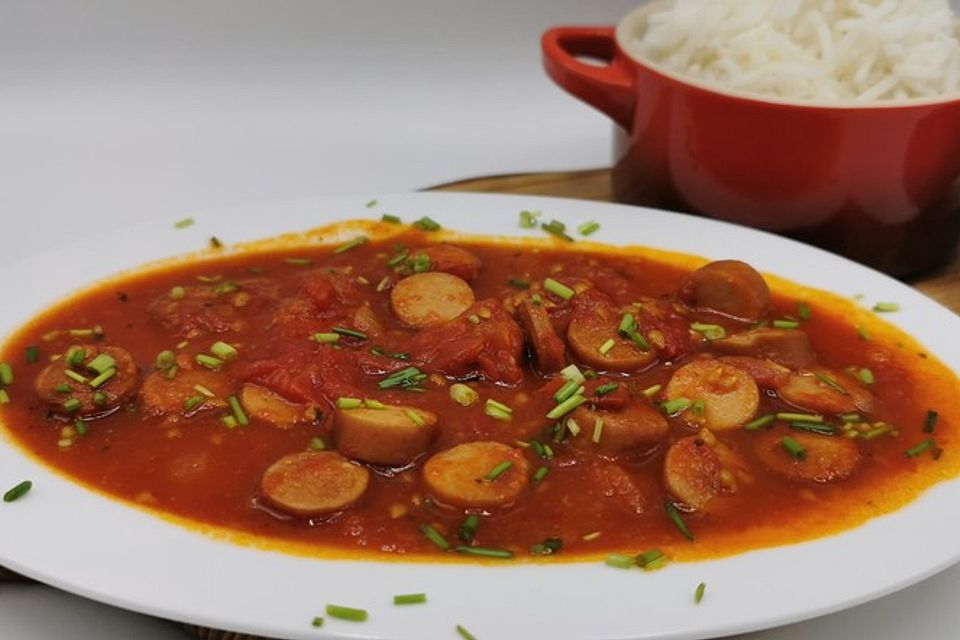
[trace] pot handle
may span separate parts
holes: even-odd
[[[564,90],[608,115],[625,130],[631,130],[636,97],[632,73],[621,60],[617,52],[614,27],[556,27],[544,32],[541,41],[544,67],[548,75]],[[576,56],[587,56],[607,62],[602,67],[579,61]]]

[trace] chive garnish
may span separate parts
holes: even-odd
[[[458,527],[457,536],[459,540],[466,543],[472,541],[476,534],[476,530],[480,521],[478,516],[472,514],[467,516],[463,523]]]
[[[466,628],[459,624],[457,624],[455,628],[457,632],[463,640],[477,640],[477,638],[466,629]]]
[[[210,248],[215,249],[220,249],[224,246],[222,242],[217,236],[211,236],[209,239],[209,244]]]
[[[426,423],[422,416],[416,411],[411,409],[407,409],[404,414],[412,420],[416,426],[422,427],[426,425]]]
[[[667,557],[663,552],[655,548],[643,552],[637,555],[634,559],[634,563],[646,571],[652,571],[663,567],[667,562]]]
[[[445,551],[450,549],[450,544],[433,526],[427,523],[422,523],[419,528],[426,538],[439,548]]]
[[[326,444],[323,438],[319,437],[312,437],[309,446],[310,450],[318,451],[322,451],[326,449]]]
[[[696,399],[693,403],[691,408],[695,416],[702,416],[705,410],[705,402],[701,399]]]
[[[784,319],[777,319],[772,322],[772,326],[776,328],[783,329],[797,329],[800,325],[799,321]]]
[[[822,382],[832,389],[843,395],[850,395],[842,386],[829,376],[820,372],[815,372],[815,376]]]
[[[440,224],[428,216],[424,216],[414,222],[413,226],[423,231],[436,231],[442,228]]]
[[[593,532],[583,535],[581,539],[585,541],[592,541],[600,538],[602,534],[601,531],[593,531]]]
[[[543,542],[531,546],[530,551],[532,555],[553,555],[561,551],[563,544],[561,539],[557,537],[546,538]]]
[[[871,440],[886,434],[894,430],[893,425],[886,423],[879,423],[879,426],[867,432],[863,433],[861,437],[865,440]]]
[[[871,369],[867,368],[861,368],[859,371],[859,376],[863,383],[870,385],[875,384],[875,378],[873,373]]]
[[[900,310],[900,306],[899,303],[893,302],[877,302],[873,307],[873,312],[895,312]]]
[[[311,337],[311,339],[317,342],[322,344],[331,343],[335,343],[339,341],[340,335],[332,332],[326,333],[318,332],[320,333],[314,333]]]
[[[623,569],[629,569],[635,565],[635,557],[622,554],[611,554],[606,558],[605,563],[608,566]]]
[[[548,467],[544,466],[540,466],[535,472],[532,477],[532,479],[535,484],[541,481],[548,475],[549,471]]]
[[[83,348],[75,347],[68,351],[66,358],[68,365],[72,367],[77,367],[81,366],[86,358],[86,353]]]
[[[591,441],[596,444],[600,442],[602,435],[604,423],[602,418],[599,417],[595,419],[594,427],[591,438]]]
[[[808,303],[804,301],[798,301],[796,307],[797,305],[797,314],[800,319],[805,321],[810,319],[812,317],[812,313],[810,307]]]
[[[832,436],[837,434],[836,428],[831,425],[823,423],[797,422],[788,422],[789,427],[795,430],[822,435]]]
[[[528,290],[530,287],[530,282],[527,280],[519,278],[510,278],[508,281],[511,287],[518,290]]]
[[[196,395],[188,398],[184,401],[184,407],[185,411],[189,412],[193,410],[205,402],[205,398],[201,395]]]
[[[928,438],[904,452],[905,457],[915,457],[926,451],[935,447],[935,440],[932,438]]]
[[[454,548],[456,552],[466,555],[471,555],[483,557],[503,559],[508,559],[513,557],[513,552],[508,550],[480,547],[475,547],[463,545],[459,545]]]
[[[87,378],[82,375],[71,369],[64,369],[64,375],[72,380],[81,384],[87,383]]]
[[[228,397],[228,402],[235,418],[240,426],[246,426],[249,424],[249,420],[243,409],[241,404],[237,396],[233,395]]]
[[[566,233],[566,225],[556,220],[552,220],[548,223],[541,223],[541,229],[558,238],[568,242],[573,242],[574,240],[571,236]]]
[[[425,374],[415,367],[409,367],[389,375],[378,383],[378,388],[385,389],[399,387],[405,389],[414,388],[422,381],[427,378],[427,374]]]
[[[195,361],[200,365],[208,369],[216,371],[224,364],[224,361],[216,357],[211,356],[207,354],[200,353],[195,356]]]
[[[589,221],[578,226],[578,232],[584,236],[588,236],[594,233],[600,229],[600,224],[594,221]]]
[[[117,375],[117,370],[114,368],[110,368],[95,377],[89,381],[89,385],[93,388],[98,388]]]
[[[581,386],[579,382],[572,380],[568,380],[554,395],[554,400],[559,403],[564,401],[576,393]]]
[[[405,594],[395,595],[393,599],[394,605],[405,605],[426,603],[427,598],[425,593],[416,593],[414,594]]]
[[[823,416],[819,415],[787,412],[780,412],[775,414],[776,419],[779,420],[789,422],[798,422],[821,423],[823,422]]]
[[[549,292],[564,300],[570,300],[575,294],[574,290],[551,278],[546,278],[543,283],[545,289]]]
[[[579,406],[586,402],[586,398],[581,395],[573,395],[559,404],[546,414],[546,418],[553,420],[557,419],[571,412]]]
[[[486,476],[486,480],[494,481],[508,471],[513,465],[513,461],[503,461],[494,467]]]
[[[233,429],[240,425],[239,424],[235,417],[232,415],[226,415],[221,417],[221,422],[229,429]]]
[[[938,413],[933,410],[928,410],[925,419],[923,430],[926,433],[933,433],[938,420]]]
[[[645,389],[640,393],[649,398],[654,396],[662,390],[662,384],[655,384]]]
[[[684,537],[689,541],[694,542],[695,538],[688,528],[685,522],[684,522],[678,509],[674,503],[668,499],[664,503],[664,508],[667,515]]]
[[[312,259],[292,257],[288,257],[283,260],[287,264],[295,266],[307,266],[313,263]]]
[[[39,351],[39,347],[35,345],[31,345],[25,348],[25,359],[28,364],[32,364],[38,362],[40,353]]]
[[[68,398],[63,404],[64,410],[71,413],[77,411],[81,408],[81,402],[76,398]]]
[[[337,247],[333,252],[335,254],[341,254],[351,250],[367,242],[368,240],[367,236],[363,236],[361,235]]]
[[[724,327],[716,324],[710,324],[697,322],[693,322],[690,326],[692,330],[702,334],[709,341],[721,339],[725,337],[726,335]]]
[[[69,335],[73,337],[89,337],[94,335],[94,329],[86,329],[76,328],[68,330]]]
[[[781,441],[781,445],[788,454],[796,460],[802,461],[806,458],[807,452],[796,440],[789,436],[784,436]]]
[[[102,406],[106,404],[107,398],[106,394],[100,391],[98,391],[93,394],[92,399],[92,403],[96,406]]]
[[[16,501],[30,491],[33,485],[32,481],[26,480],[21,482],[4,493],[3,500],[8,503]]]
[[[619,383],[606,383],[597,387],[594,391],[594,396],[600,397],[616,391],[619,387]]]
[[[71,386],[65,382],[58,384],[55,388],[55,392],[63,394],[70,393],[72,390]]]
[[[380,219],[384,222],[392,224],[401,224],[402,222],[401,218],[398,216],[390,214],[383,214]]]
[[[110,369],[116,367],[116,362],[114,358],[104,353],[99,354],[85,366],[101,374]]]
[[[0,405],[10,404],[11,400],[8,393],[5,389],[0,389]]]
[[[770,424],[775,420],[775,416],[772,414],[768,414],[757,418],[750,422],[744,425],[744,429],[751,431],[757,430]]]
[[[173,351],[169,350],[163,350],[157,356],[155,362],[155,368],[159,370],[168,370],[176,364],[176,357]]]
[[[524,210],[519,213],[519,227],[527,229],[535,228],[537,224],[537,219],[542,213],[538,211],[535,212]]]
[[[352,337],[361,340],[367,340],[368,336],[364,333],[346,328],[340,327],[332,327],[331,330],[332,332],[343,336]]]
[[[606,355],[616,344],[614,339],[610,338],[601,345],[598,350],[601,355]]]
[[[183,219],[179,220],[174,223],[174,227],[177,229],[184,229],[189,227],[196,223],[193,217],[188,217]]]
[[[335,402],[336,407],[340,409],[350,409],[359,408],[363,405],[363,401],[359,398],[345,397],[338,397]]]
[[[866,328],[861,325],[857,325],[856,329],[861,340],[865,341],[869,341],[873,338],[870,333]]]
[[[331,617],[356,622],[362,622],[368,620],[368,612],[363,609],[355,608],[332,604],[326,605],[326,614]]]
[[[688,398],[682,397],[671,399],[661,404],[661,410],[668,416],[672,417],[678,415],[690,407],[692,403]]]
[[[400,251],[392,258],[385,264],[389,268],[395,267],[399,265],[406,259],[409,254],[405,251]]]
[[[512,408],[504,404],[492,399],[487,399],[484,408],[484,413],[489,416],[497,420],[508,421],[512,419]]]
[[[694,600],[695,604],[700,604],[703,598],[705,593],[706,585],[704,582],[701,582],[697,585],[694,596]]]
[[[311,623],[314,628],[318,628],[323,626],[324,621],[324,617],[314,617]]]
[[[561,376],[567,380],[575,381],[582,384],[585,380],[585,377],[576,365],[571,364],[560,371]]]

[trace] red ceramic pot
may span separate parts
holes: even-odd
[[[850,106],[792,101],[723,90],[676,74],[629,54],[629,41],[642,31],[653,5],[644,5],[614,27],[557,27],[544,33],[542,43],[546,71],[560,87],[608,115],[617,125],[613,187],[616,198],[622,202],[689,211],[777,232],[816,244],[895,275],[914,274],[943,264],[951,257],[960,236],[960,96]],[[600,66],[580,60],[585,57],[600,61]]]

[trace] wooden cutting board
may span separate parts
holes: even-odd
[[[516,174],[476,178],[440,185],[427,189],[431,191],[446,191],[535,195],[574,198],[602,201],[613,201],[609,170],[598,169],[589,171],[545,173]],[[912,279],[908,283],[952,310],[960,314],[960,258],[956,258],[948,267],[936,272]],[[180,626],[192,636],[204,640],[266,640],[259,637],[187,625]],[[20,576],[0,567],[0,580],[25,580]]]

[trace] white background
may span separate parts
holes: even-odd
[[[110,249],[97,244],[97,229],[159,217],[174,220],[225,205],[325,194],[403,191],[466,177],[513,172],[586,168],[609,164],[610,125],[602,116],[562,94],[541,73],[538,35],[552,24],[610,24],[634,6],[634,0],[408,1],[174,1],[152,3],[118,0],[65,2],[0,0],[0,255],[6,262],[72,238],[89,238],[92,256]],[[960,568],[956,567],[899,594],[814,621],[752,635],[753,640],[797,640],[810,637],[885,640],[955,638],[960,627]],[[183,639],[186,635],[173,625],[105,607],[39,585],[0,585],[0,639]]]

